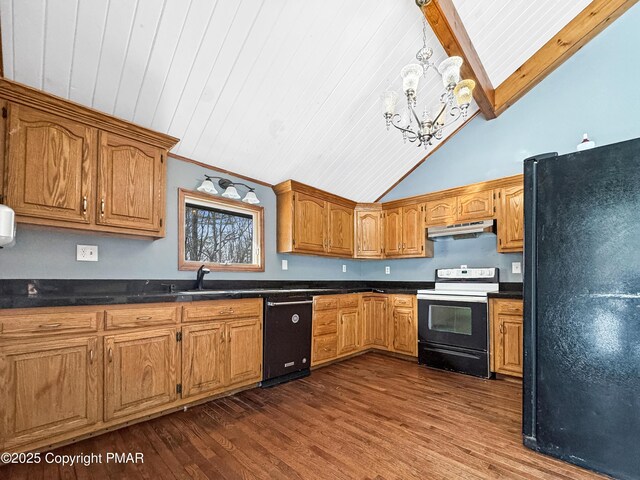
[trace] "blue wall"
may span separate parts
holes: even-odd
[[[599,146],[640,137],[640,95],[636,83],[640,75],[640,62],[636,53],[640,48],[640,5],[636,5],[584,47],[497,119],[489,121],[478,115],[455,136],[383,198],[386,201],[521,173],[523,159],[534,154],[556,151],[562,154],[573,151],[586,131]],[[436,243],[434,259],[406,260],[395,262],[378,262],[363,264],[362,271],[363,278],[380,279],[416,279],[433,280],[434,268],[455,266],[462,263],[472,266],[500,266],[501,278],[506,281],[521,281],[523,276],[510,274],[512,261],[521,261],[521,254],[495,254],[495,236],[489,235],[474,239]],[[384,275],[384,264],[391,264],[391,275]],[[407,148],[399,141],[399,148]]]
[[[636,5],[496,120],[488,121],[478,116],[384,198],[390,200],[520,173],[524,157],[547,151],[571,152],[585,131],[600,145],[640,137],[640,96],[634,82],[640,77],[640,65],[635,54],[640,48],[640,5]],[[194,189],[205,172],[202,167],[172,159],[168,163],[167,236],[162,240],[150,241],[92,235],[19,225],[17,243],[14,248],[0,250],[0,278],[92,278],[169,279],[192,278],[194,272],[180,272],[177,268],[177,189],[181,187]],[[265,210],[265,234],[266,268],[264,273],[214,273],[215,278],[292,279],[329,279],[432,280],[435,268],[467,264],[471,266],[499,266],[504,281],[521,281],[521,276],[510,274],[511,261],[521,261],[520,254],[496,254],[494,235],[484,235],[477,239],[437,241],[434,259],[359,261],[275,254],[275,196],[269,187],[255,186]],[[76,244],[98,245],[100,262],[92,263],[75,261]],[[284,258],[289,259],[289,271],[282,271],[279,261]],[[384,275],[385,265],[391,266],[391,275]],[[399,141],[398,148],[413,148]],[[348,273],[342,273],[342,264],[347,264]]]
[[[111,279],[194,279],[195,272],[178,270],[178,252],[177,227],[178,223],[177,196],[178,188],[196,189],[206,173],[217,174],[193,164],[169,158],[167,177],[167,203],[166,238],[154,241],[117,237],[110,237],[23,225],[18,225],[16,246],[0,250],[0,278]],[[361,262],[353,260],[329,259],[308,256],[276,254],[276,196],[270,188],[259,185],[253,185],[265,211],[265,272],[255,273],[227,272],[212,272],[207,279],[290,279],[351,280],[360,278]],[[98,245],[99,262],[79,262],[75,260],[77,244]],[[281,268],[281,259],[288,259],[289,269],[285,272]],[[342,264],[347,264],[347,273],[342,273]],[[234,178],[225,174],[218,174],[230,178]]]

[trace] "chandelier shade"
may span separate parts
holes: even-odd
[[[455,85],[459,83],[460,79],[460,71],[463,61],[461,57],[453,56],[446,59],[442,62],[438,68],[438,71],[442,77],[443,85],[445,89],[450,87],[451,85]]]
[[[403,81],[403,90],[407,95],[411,92],[415,94],[417,91],[420,76],[422,76],[424,71],[422,65],[413,63],[405,66],[401,71],[401,77]]]

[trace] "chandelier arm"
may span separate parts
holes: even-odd
[[[418,126],[420,126],[422,122],[416,112],[413,106],[409,106],[409,108],[410,110],[417,122]]]
[[[433,124],[436,125],[438,120],[444,113],[446,109],[447,104],[444,104],[441,109],[439,113],[436,116],[433,121]]]
[[[398,124],[396,124],[396,120],[398,123],[402,120],[400,114],[394,114],[390,122],[392,126],[401,131],[404,132],[413,137],[413,139],[412,139],[408,137],[408,138],[412,143],[418,136],[418,134],[417,134],[412,130],[402,127]]]

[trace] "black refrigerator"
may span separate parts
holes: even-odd
[[[530,448],[575,464],[622,479],[640,479],[640,138],[586,151],[559,156],[547,154],[525,160],[524,331],[523,423],[524,444]]]

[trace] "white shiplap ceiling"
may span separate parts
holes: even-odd
[[[386,132],[379,103],[379,93],[391,86],[400,91],[399,72],[421,45],[422,15],[413,0],[375,0],[368,2],[329,0],[319,2],[287,0],[0,0],[0,7],[5,77],[180,138],[174,153],[271,183],[292,178],[358,201],[373,201],[427,154],[412,144],[403,145],[399,131]],[[439,76],[431,74],[419,89],[419,105],[430,99],[435,107],[441,87]],[[430,29],[427,37],[437,63],[447,56]],[[472,104],[471,115],[478,109]]]
[[[497,0],[489,1],[467,0],[453,0],[454,5],[494,88],[498,86],[574,18],[579,13],[590,4],[592,0]]]

